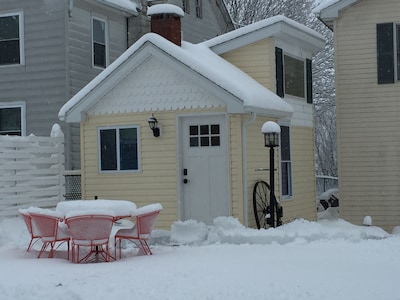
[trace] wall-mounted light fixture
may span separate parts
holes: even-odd
[[[150,128],[153,132],[153,136],[155,137],[159,137],[160,135],[160,128],[158,126],[158,121],[154,116],[154,114],[152,114],[152,115],[148,120],[149,126]]]

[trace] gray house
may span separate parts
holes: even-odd
[[[58,112],[64,103],[115,60],[142,35],[150,31],[150,21],[146,13],[147,7],[157,3],[172,3],[184,8],[185,14],[182,23],[182,33],[186,41],[199,42],[232,30],[233,26],[222,0],[204,1],[198,0],[192,1],[98,0],[68,0],[46,1],[14,0],[0,0],[0,134],[48,136],[53,124],[58,122]],[[79,125],[61,123],[65,136],[66,170],[80,170]]]

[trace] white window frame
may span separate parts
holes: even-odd
[[[203,17],[202,8],[203,10],[202,4],[202,0],[195,0],[196,13],[196,17],[200,19],[204,18]]]
[[[25,102],[12,102],[8,103],[0,103],[0,110],[3,109],[16,108],[20,108],[21,110],[21,127],[20,132],[21,130],[21,136],[26,136],[26,106]]]
[[[286,52],[283,52],[283,74],[284,78],[283,81],[284,91],[284,95],[301,99],[307,99],[307,76],[306,63],[306,59],[304,58],[293,55]],[[292,94],[287,92],[286,87],[286,73],[287,75],[286,68],[286,57],[297,60],[302,62],[303,66],[303,95],[301,96]]]
[[[128,125],[126,126],[110,126],[98,127],[97,129],[98,143],[97,141],[98,151],[98,167],[99,173],[136,173],[140,172],[141,161],[140,154],[140,127],[136,125]],[[119,130],[122,129],[136,129],[137,147],[137,165],[138,163],[137,169],[125,170],[121,170],[120,161],[120,139]],[[101,163],[101,130],[116,130],[116,147],[117,170],[102,170]]]
[[[92,67],[102,69],[106,68],[109,64],[109,34],[108,27],[109,27],[107,19],[95,16],[92,16],[91,21],[91,40],[92,54],[91,58],[92,62]],[[104,66],[95,65],[94,54],[95,56],[94,49],[94,42],[95,44],[94,37],[94,20],[104,23],[104,27],[105,51],[105,66],[103,67]]]
[[[24,45],[24,15],[22,11],[18,11],[20,12],[12,12],[8,13],[0,14],[0,18],[3,17],[14,16],[18,15],[19,17],[19,54],[20,62],[15,64],[0,64],[0,67],[7,67],[14,66],[25,65]]]
[[[292,198],[293,196],[293,173],[292,152],[292,146],[291,129],[290,125],[286,123],[279,123],[279,124],[281,128],[280,140],[279,157],[279,164],[280,174],[279,178],[280,182],[280,191],[281,199],[283,200],[287,200]],[[282,127],[287,127],[289,131],[289,145],[290,149],[289,151],[290,159],[286,161],[287,160],[284,161],[282,157]],[[282,163],[285,163],[283,162],[288,162],[290,166],[290,168],[287,180],[288,182],[288,194],[283,194],[283,174]]]

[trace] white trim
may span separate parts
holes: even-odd
[[[92,67],[95,68],[103,70],[104,69],[109,65],[109,24],[107,18],[92,15],[91,20],[91,53]],[[94,30],[93,21],[96,20],[104,23],[104,27],[105,49],[105,67],[102,67],[94,65]]]
[[[0,64],[0,67],[10,67],[14,66],[25,65],[24,45],[24,16],[23,11],[19,11],[15,12],[11,12],[2,14],[0,14],[0,17],[14,16],[18,15],[19,17],[19,39],[20,57],[20,62],[17,64]]]
[[[140,136],[140,125],[124,125],[120,126],[118,125],[116,126],[101,126],[97,127],[97,137],[98,159],[98,170],[99,174],[111,174],[132,173],[137,173],[141,172],[140,141],[141,141]],[[138,163],[137,169],[131,170],[121,170],[120,167],[120,147],[120,136],[118,133],[120,129],[127,129],[125,128],[136,129],[137,138],[137,165]],[[101,150],[100,143],[101,139],[100,132],[102,130],[116,130],[116,146],[117,148],[116,152],[117,158],[117,170],[101,170]]]
[[[21,108],[21,136],[26,136],[26,103],[21,101],[18,101],[14,102],[6,102],[0,103],[0,109],[11,108]]]

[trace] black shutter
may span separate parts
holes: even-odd
[[[308,59],[306,59],[306,86],[307,90],[306,93],[307,99],[307,103],[313,104],[313,95],[312,84],[313,86],[312,77],[312,60]]]
[[[377,24],[377,62],[378,80],[378,84],[394,83],[394,52],[393,27],[393,23],[383,23],[381,24]]]
[[[284,96],[284,83],[283,64],[283,54],[282,49],[276,47],[275,50],[276,71],[276,91],[277,95],[283,98]]]

